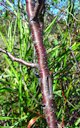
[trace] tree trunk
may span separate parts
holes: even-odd
[[[49,128],[57,128],[57,122],[55,117],[55,113],[53,103],[53,96],[52,81],[50,76],[49,71],[47,64],[47,60],[46,51],[43,44],[43,40],[42,29],[39,17],[35,17],[35,18],[34,20],[35,11],[34,11],[36,7],[35,1],[33,0],[26,0],[27,11],[29,19],[30,26],[31,30],[32,37],[34,44],[38,60],[39,68],[40,75],[41,81],[41,90],[43,102],[43,109],[47,123],[47,124]],[[44,3],[42,4],[45,4],[44,1],[45,0],[41,0],[39,1]]]

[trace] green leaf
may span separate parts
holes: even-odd
[[[79,123],[80,125],[80,118],[78,119],[77,120],[75,124],[77,126]]]
[[[0,88],[0,93],[3,92],[7,92],[5,91],[9,92],[13,92],[13,89],[9,88]]]
[[[55,17],[48,27],[45,29],[44,33],[47,34],[45,33],[50,33],[50,32],[53,28],[53,26],[57,18],[58,17]]]
[[[8,117],[3,116],[5,117],[0,116],[0,120],[7,120],[18,119],[13,117],[10,117],[6,116]]]
[[[14,12],[14,13],[17,17],[17,14],[12,4],[9,0],[6,0],[7,3],[11,8]]]
[[[56,46],[53,48],[48,49],[47,52],[48,53],[54,52],[59,49],[60,46],[56,45],[58,46]]]
[[[60,96],[58,97],[62,97],[61,90],[57,90],[59,91],[54,91],[54,94]]]
[[[72,50],[76,50],[78,47],[79,49],[80,43],[76,43],[76,42],[71,46],[72,48]]]

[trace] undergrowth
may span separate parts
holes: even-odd
[[[80,52],[79,54],[80,48],[80,34],[78,33],[79,29],[77,26],[76,30],[75,32],[73,26],[70,28],[68,28],[65,22],[61,20],[61,24],[57,22],[58,17],[57,17],[50,22],[47,26],[44,31],[44,44],[47,50],[46,50],[48,58],[48,64],[53,81],[53,91],[55,103],[55,108],[57,119],[60,122],[64,122],[65,126],[65,128],[79,128],[80,126],[80,86],[80,79],[79,81],[80,75]],[[34,69],[30,68],[13,61],[10,60],[7,55],[0,53],[0,123],[1,127],[16,128],[26,128],[30,120],[35,118],[36,116],[36,120],[33,126],[33,128],[47,128],[45,120],[43,116],[42,105],[42,96],[40,90],[40,80],[35,74],[39,72]],[[6,22],[6,27],[0,27],[0,38],[1,42],[0,47],[7,50],[9,52],[13,55],[24,60],[28,62],[32,62],[36,61],[37,62],[35,55],[33,43],[30,35],[30,31],[28,21],[21,18],[21,14],[20,11],[15,11],[16,16],[7,18],[7,19],[3,21]],[[53,32],[54,26],[56,26],[54,31]],[[76,23],[79,25],[80,23]]]

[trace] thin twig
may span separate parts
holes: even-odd
[[[70,48],[69,48],[73,57],[74,60],[76,64],[77,69],[80,73],[80,69],[77,61],[75,56],[74,52],[71,47],[72,41],[70,31],[68,30],[69,35],[70,39]]]
[[[5,54],[13,61],[15,61],[29,67],[36,68],[38,68],[38,64],[37,63],[33,63],[27,62],[21,59],[15,57],[10,53],[5,50],[4,51],[1,47],[0,49],[0,53],[1,52]]]
[[[73,50],[72,50],[70,46],[71,53],[73,57],[76,64],[77,69],[80,73],[80,69],[77,61]]]
[[[66,15],[67,9],[63,10],[65,9],[61,9],[55,5],[53,6],[58,9],[60,12],[64,13],[64,15]],[[75,17],[72,13],[68,11],[68,15],[69,13],[73,18],[75,21],[80,22],[80,20]]]

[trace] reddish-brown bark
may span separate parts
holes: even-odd
[[[49,128],[57,128],[57,122],[55,116],[54,108],[53,103],[53,98],[52,85],[52,81],[50,76],[49,71],[47,64],[47,60],[46,51],[43,44],[43,39],[42,30],[39,19],[37,19],[33,20],[34,15],[34,11],[35,5],[34,0],[26,0],[27,11],[29,19],[30,26],[31,30],[32,37],[36,51],[37,57],[38,59],[39,69],[41,81],[41,90],[43,102],[43,109],[47,123]],[[45,0],[40,0],[43,1]]]

